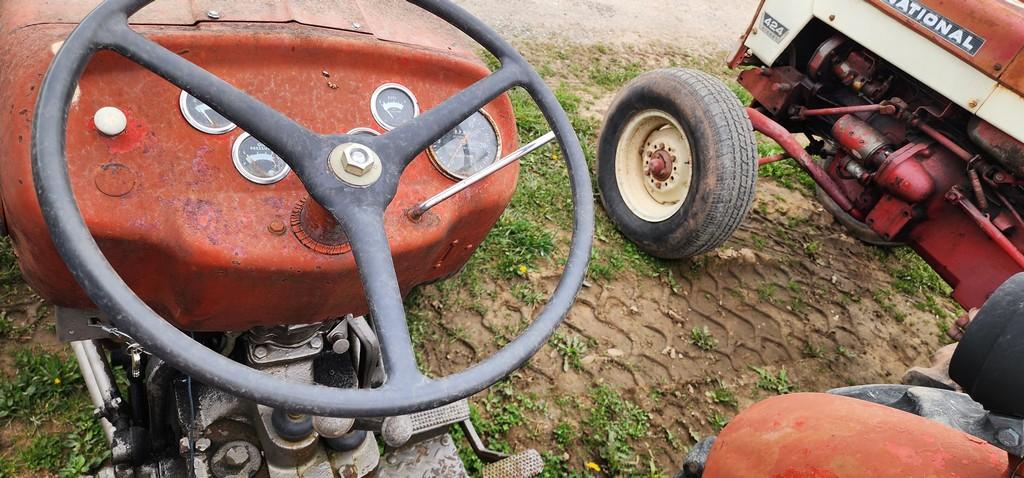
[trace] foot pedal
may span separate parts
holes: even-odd
[[[535,450],[531,449],[488,465],[482,471],[483,478],[533,478],[543,472],[544,464],[540,454]]]
[[[464,399],[436,409],[426,411],[410,415],[409,417],[412,423],[412,436],[423,435],[435,430],[442,429],[446,430],[449,426],[463,421],[468,419],[470,415],[470,411],[468,401]]]

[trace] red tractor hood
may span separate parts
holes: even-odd
[[[463,41],[454,29],[430,14],[402,0],[251,0],[244,2],[221,0],[157,0],[130,19],[134,25],[194,25],[205,22],[291,23],[370,34],[382,40],[417,45],[444,50],[456,49],[471,53],[467,41]],[[48,0],[36,1],[2,0],[0,4],[0,35],[27,26],[46,24],[76,24],[101,2],[100,0]]]

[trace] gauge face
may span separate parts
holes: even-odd
[[[236,125],[231,122],[213,109],[184,91],[181,92],[179,104],[182,114],[191,126],[200,131],[210,134],[218,135],[227,133],[235,129]]]
[[[240,174],[250,181],[257,184],[272,184],[280,181],[286,177],[290,171],[290,167],[276,154],[268,147],[247,133],[243,133],[234,143],[233,152],[233,162]]]
[[[415,97],[409,89],[401,85],[395,84],[385,84],[378,88],[374,93],[371,99],[371,109],[376,120],[385,129],[392,130],[413,119],[419,115],[419,106]]]
[[[462,179],[470,176],[493,164],[497,159],[501,145],[495,126],[489,116],[482,112],[476,112],[451,131],[447,133],[431,146],[430,151],[432,157],[440,169],[451,176]]]

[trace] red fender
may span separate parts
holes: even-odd
[[[976,437],[924,418],[879,405],[845,397],[823,394],[794,394],[766,400],[741,413],[723,431],[713,446],[703,478],[794,478],[801,477],[824,478],[906,478],[910,477],[947,478],[1001,478],[1010,475],[1008,454]]]

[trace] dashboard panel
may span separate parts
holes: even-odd
[[[256,325],[314,322],[366,309],[353,258],[344,247],[327,252],[310,246],[293,226],[308,198],[302,184],[270,150],[161,78],[110,52],[99,53],[84,75],[69,114],[68,162],[75,194],[90,229],[114,266],[139,295],[171,322],[187,330],[245,330]],[[377,40],[372,36],[288,24],[274,25],[217,24],[198,27],[150,26],[137,29],[316,132],[381,134],[388,129],[374,113],[377,99],[393,108],[403,100],[382,85],[400,85],[409,92],[416,109],[428,110],[489,73],[479,60],[444,51]],[[0,163],[0,189],[9,229],[27,281],[46,299],[66,307],[91,308],[50,244],[33,188],[29,155],[30,121],[36,90],[56,44],[71,31],[68,25],[42,25],[23,29],[8,38],[2,48],[33,51],[36,58],[0,71],[0,102],[11,115],[0,115],[0,144],[8,145],[9,156]],[[404,212],[453,184],[460,175],[443,170],[425,151],[407,168],[385,221],[403,290],[453,274],[460,269],[503,212],[514,191],[519,166],[513,165],[477,184],[414,222]],[[506,155],[517,147],[514,114],[506,96],[488,104],[478,116],[488,119],[498,144],[481,146],[490,161],[490,147]],[[94,112],[110,105],[124,112],[128,121],[124,132],[111,138],[95,130]]]

